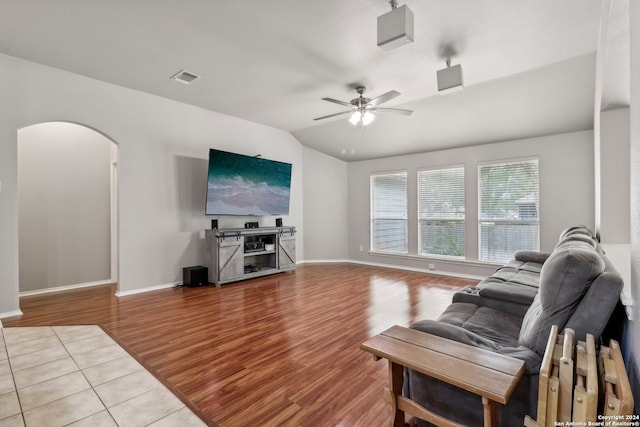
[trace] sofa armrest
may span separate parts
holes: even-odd
[[[523,250],[515,253],[514,257],[517,261],[526,262],[533,262],[543,264],[550,255],[550,253],[541,252],[533,251]]]
[[[506,303],[522,304],[528,307],[532,302],[538,292],[538,288],[530,286],[512,283],[510,284],[498,283],[495,282],[491,283],[487,283],[484,287],[480,289],[479,294],[481,297],[490,298],[503,301]]]

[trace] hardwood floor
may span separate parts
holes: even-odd
[[[3,319],[4,327],[47,325],[98,324],[179,397],[208,424],[220,426],[386,426],[391,421],[391,410],[384,401],[382,391],[387,382],[386,360],[374,362],[370,354],[359,350],[360,342],[395,324],[407,326],[417,320],[437,317],[450,302],[452,293],[462,286],[473,285],[476,281],[350,264],[306,264],[298,267],[297,271],[217,287],[175,288],[118,298],[114,296],[115,284],[20,298],[22,316]]]

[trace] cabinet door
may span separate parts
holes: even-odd
[[[244,273],[244,239],[241,237],[221,237],[219,240],[219,251],[218,264],[219,278],[220,282],[224,282],[237,279],[242,277]]]
[[[278,261],[280,270],[285,270],[294,269],[296,265],[295,242],[295,231],[290,233],[285,233],[281,234],[278,240]]]

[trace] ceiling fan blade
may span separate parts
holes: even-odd
[[[414,112],[411,110],[402,109],[390,108],[373,108],[368,111],[374,112],[391,113],[393,113],[405,115],[410,115]]]
[[[345,111],[328,115],[316,118],[313,119],[316,120],[320,120],[324,119],[338,116],[342,115],[349,114],[353,113],[353,110],[348,110],[350,111]]]
[[[384,102],[386,102],[400,95],[400,93],[396,91],[393,90],[372,99],[368,102],[368,105],[375,106],[376,106]]]
[[[335,99],[331,98],[320,98],[323,100],[330,102],[336,103],[344,106],[353,107],[353,105],[352,104],[348,102]]]

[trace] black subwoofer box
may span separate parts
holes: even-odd
[[[206,285],[208,284],[208,268],[201,266],[194,266],[192,267],[187,267],[183,268],[183,285],[191,287]]]

